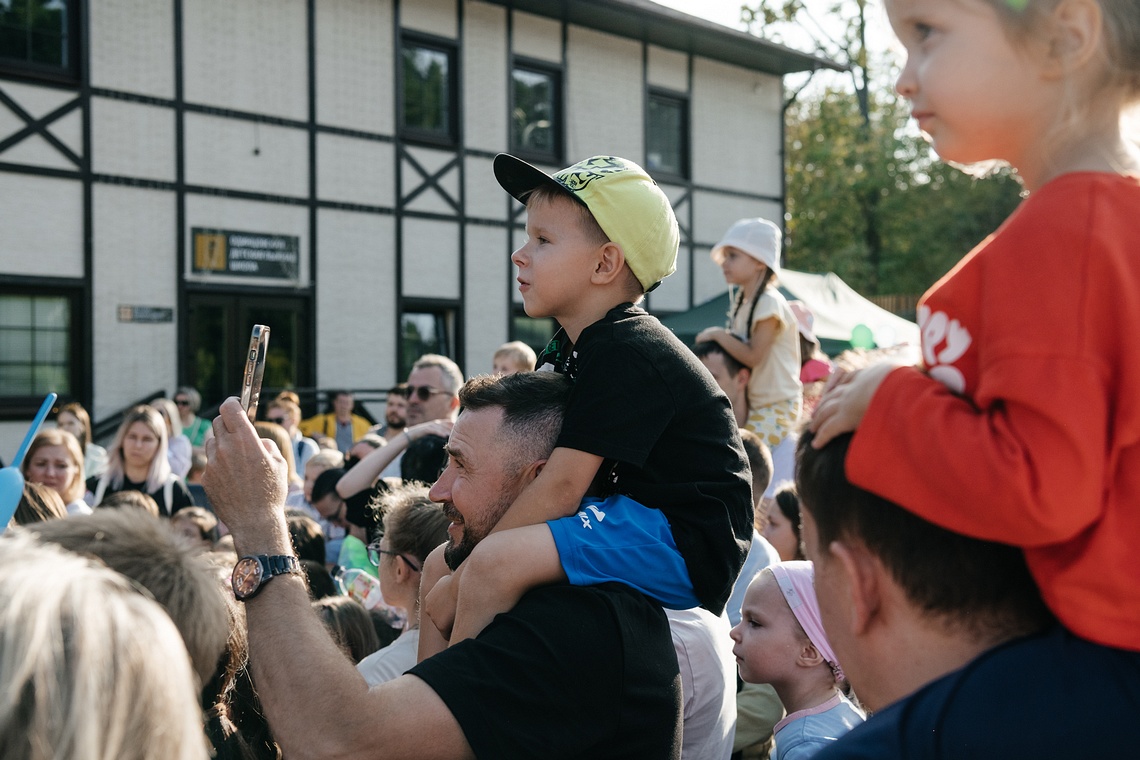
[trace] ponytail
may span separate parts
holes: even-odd
[[[746,333],[742,338],[747,342],[750,338],[752,327],[752,321],[759,299],[766,290],[774,276],[774,270],[770,267],[765,267],[766,271],[759,285],[753,295],[750,302],[747,322]],[[729,325],[730,329],[735,322],[738,313],[743,304],[744,296],[744,290],[742,287],[737,293],[732,311],[730,317],[730,321]]]

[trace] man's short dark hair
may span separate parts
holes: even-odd
[[[446,439],[440,436],[430,435],[415,439],[409,443],[400,462],[401,479],[406,482],[434,483],[439,477],[447,463]]]
[[[734,377],[742,370],[749,368],[739,361],[729,353],[718,343],[714,341],[702,341],[695,344],[692,349],[694,354],[701,359],[713,354],[717,354],[722,356],[726,367],[730,375]]]
[[[750,430],[742,428],[740,432],[742,443],[751,468],[753,480],[758,488],[762,487],[761,492],[766,491],[771,482],[773,473],[773,464],[770,450],[758,435]]]
[[[1052,619],[1029,572],[1022,550],[1008,545],[971,538],[936,526],[889,501],[853,485],[847,480],[844,465],[852,436],[843,435],[817,450],[812,447],[813,434],[807,430],[801,435],[797,455],[796,484],[801,500],[801,508],[811,513],[816,526],[819,547],[825,551],[834,540],[857,540],[876,556],[906,595],[911,604],[982,639],[1021,635],[1045,627]]]
[[[471,379],[460,389],[459,396],[461,411],[499,408],[503,410],[502,432],[507,434],[519,460],[531,462],[547,458],[553,449],[560,431],[571,388],[570,382],[560,374],[552,372],[520,372],[504,376],[481,375]]]
[[[335,493],[336,485],[340,479],[347,471],[342,468],[333,468],[323,472],[315,479],[311,494],[311,503],[315,504],[331,493]]]
[[[298,510],[286,510],[286,521],[295,555],[301,560],[315,560],[323,565],[326,559],[325,537],[318,522],[308,515]]]

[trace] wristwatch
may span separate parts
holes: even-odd
[[[265,583],[274,576],[289,573],[302,574],[302,568],[297,558],[292,555],[251,555],[242,557],[234,567],[231,580],[235,598],[240,601],[248,600],[257,594]]]

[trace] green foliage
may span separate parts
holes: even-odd
[[[887,76],[873,77],[865,44],[867,1],[863,0],[836,2],[793,0],[763,0],[758,6],[741,10],[752,31],[779,42],[782,30],[793,23],[816,33],[816,52],[851,65],[850,81],[835,77],[829,86],[816,85],[795,94],[786,114],[787,232],[786,264],[803,271],[833,271],[862,293],[920,293],[930,286],[1009,215],[1020,200],[1020,186],[1007,170],[979,180],[941,162],[919,135],[908,129],[909,107],[894,91],[889,59],[878,62]],[[812,9],[830,14],[825,17],[811,16]]]
[[[906,131],[907,107],[896,98],[880,92],[871,93],[870,123],[864,124],[855,94],[840,87],[824,89],[819,96],[795,103],[787,115],[787,266],[808,271],[833,271],[863,293],[913,293],[925,290],[986,235],[993,231],[1018,203],[1020,187],[1007,171],[978,180],[938,160],[921,138]]]

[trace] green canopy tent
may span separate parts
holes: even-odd
[[[875,347],[887,347],[902,344],[919,345],[919,329],[916,324],[883,309],[860,295],[833,273],[819,274],[803,273],[785,269],[780,272],[779,289],[787,299],[803,301],[814,315],[814,331],[824,351],[832,356],[857,344],[867,347],[866,336],[868,331]],[[730,305],[727,291],[687,311],[662,318],[661,322],[688,345],[693,345],[697,334],[706,327],[725,325]]]

